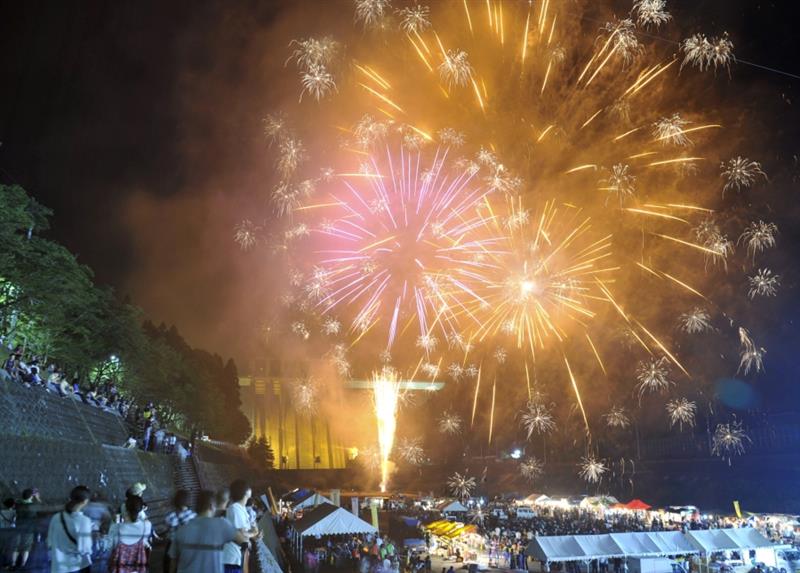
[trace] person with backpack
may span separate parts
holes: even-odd
[[[48,530],[47,543],[50,552],[51,568],[51,573],[89,573],[91,566],[92,540],[92,523],[90,518],[83,515],[82,511],[90,501],[91,491],[85,486],[77,486],[70,493],[69,500],[62,511],[55,514],[51,519]]]
[[[113,524],[108,532],[112,548],[108,564],[108,573],[147,573],[148,569],[150,545],[149,541],[152,534],[152,524],[146,519],[139,519],[143,508],[143,502],[140,496],[131,496],[126,499],[122,522]]]

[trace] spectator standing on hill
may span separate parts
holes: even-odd
[[[69,500],[63,510],[54,515],[51,519],[48,531],[47,541],[50,551],[51,573],[89,573],[91,566],[92,538],[92,521],[82,513],[90,499],[90,490],[84,486],[78,486],[71,491]]]
[[[152,534],[152,525],[147,519],[139,519],[140,514],[143,510],[143,502],[140,496],[129,496],[125,503],[125,509],[122,522],[113,524],[108,532],[112,548],[108,564],[110,573],[148,573],[148,562],[149,540]]]
[[[174,539],[170,547],[171,569],[169,573],[224,573],[223,554],[225,544],[230,542],[238,544],[247,542],[247,537],[236,529],[224,518],[214,517],[217,511],[214,492],[204,490],[199,493],[197,504],[197,517],[177,529]]]
[[[226,511],[226,518],[247,540],[258,535],[258,530],[251,524],[250,517],[245,507],[252,494],[251,487],[243,480],[235,480],[230,487],[230,497],[232,501]],[[247,545],[243,548],[241,544],[230,542],[224,546],[224,567],[226,573],[241,573],[243,564],[248,558]]]
[[[40,500],[37,488],[27,488],[22,493],[22,497],[16,504],[17,530],[17,551],[19,554],[19,566],[24,569],[26,565],[35,541],[36,531],[36,520],[38,516]]]
[[[171,567],[170,552],[170,548],[179,527],[194,519],[197,515],[193,510],[188,507],[189,503],[189,492],[184,489],[176,491],[173,501],[174,510],[166,516],[165,521],[168,529],[167,538],[167,545],[164,556],[164,565],[163,570],[168,573]]]

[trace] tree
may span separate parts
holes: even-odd
[[[269,470],[274,469],[274,453],[268,440],[264,436],[256,438],[251,438],[247,445],[247,453],[258,469],[263,470]]]

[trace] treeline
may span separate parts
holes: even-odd
[[[49,227],[50,210],[38,203],[19,186],[0,186],[0,337],[5,348],[21,346],[26,356],[37,355],[41,363],[58,365],[69,378],[77,374],[83,384],[96,384],[106,379],[114,379],[122,393],[142,402],[153,401],[171,424],[185,431],[197,426],[216,439],[240,443],[250,435],[249,423],[239,409],[238,378],[235,363],[203,350],[191,348],[174,327],[156,326],[145,320],[142,312],[128,301],[118,299],[111,289],[94,284],[92,271],[63,246],[42,236]]]

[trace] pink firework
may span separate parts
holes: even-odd
[[[447,334],[458,329],[459,316],[481,299],[474,287],[487,257],[502,239],[493,234],[488,222],[492,219],[483,210],[489,210],[484,200],[490,191],[480,185],[473,172],[447,170],[447,151],[438,150],[430,161],[419,152],[411,153],[401,148],[397,157],[388,148],[384,158],[371,157],[358,175],[344,176],[331,204],[337,213],[324,213],[327,221],[318,231],[326,238],[317,262],[318,275],[324,277],[317,299],[317,307],[324,314],[338,307],[353,308],[352,330],[360,334],[376,327],[387,331],[387,349],[392,346],[400,332],[416,320],[419,337],[429,337],[436,327]]]

